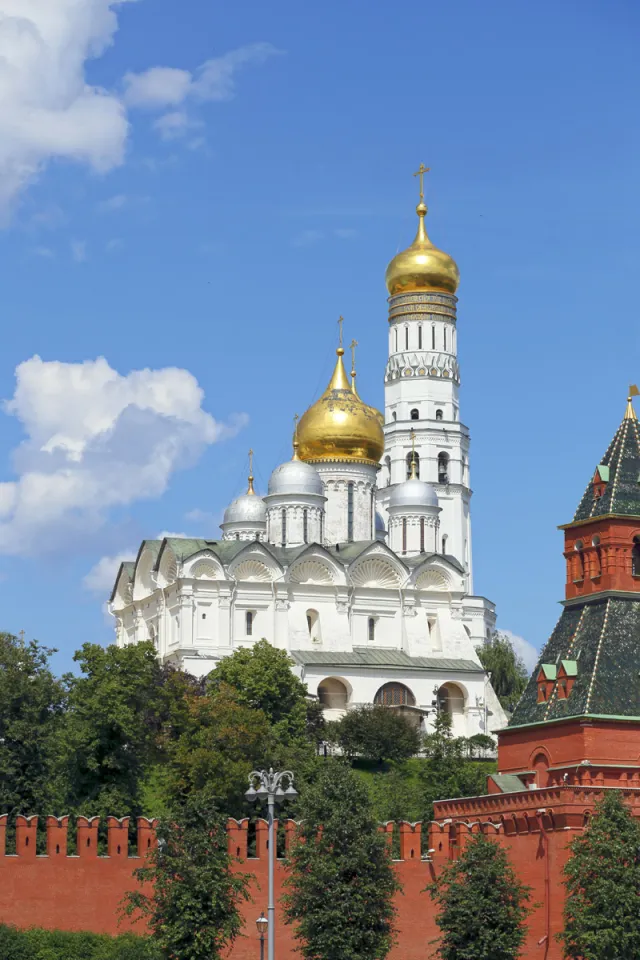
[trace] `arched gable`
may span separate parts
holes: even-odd
[[[318,585],[346,584],[346,579],[343,567],[337,563],[330,553],[318,544],[312,544],[299,555],[291,564],[287,572],[287,580],[294,583]]]
[[[143,541],[136,561],[133,582],[132,596],[133,600],[141,600],[153,593],[157,588],[154,570],[160,548],[160,541]]]
[[[158,560],[157,579],[158,585],[165,588],[175,582],[178,578],[178,561],[174,551],[166,539],[163,543]]]
[[[133,585],[132,578],[134,567],[133,562],[125,562],[120,565],[110,600],[112,606],[114,610],[120,610],[129,605],[133,599]]]
[[[407,579],[408,571],[405,566],[385,544],[378,542],[366,548],[348,568],[349,579],[354,586],[385,588],[397,588],[403,585]]]
[[[271,581],[281,578],[284,572],[280,564],[264,545],[257,541],[250,541],[235,557],[228,567],[229,576],[238,581]]]
[[[183,577],[203,580],[222,580],[226,579],[224,569],[220,561],[211,550],[204,550],[190,557],[185,563],[183,569]]]
[[[450,592],[464,589],[463,576],[443,557],[430,557],[422,563],[411,573],[411,585],[417,589],[435,592]]]

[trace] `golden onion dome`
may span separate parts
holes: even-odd
[[[311,406],[299,421],[297,430],[298,454],[301,460],[311,462],[344,460],[378,464],[385,448],[380,413],[362,401],[349,383],[342,358],[345,351],[340,347],[337,351],[337,362],[331,379],[325,391],[316,403]]]
[[[419,219],[419,224],[417,234],[411,246],[394,257],[386,271],[386,285],[391,296],[416,291],[434,291],[455,294],[459,284],[459,269],[453,258],[433,245],[427,234],[425,226],[425,217],[427,213],[427,207],[422,198],[416,209]]]

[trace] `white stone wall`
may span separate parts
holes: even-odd
[[[367,541],[375,538],[375,487],[378,468],[373,465],[345,462],[319,462],[314,465],[322,480],[326,497],[324,542],[329,544],[344,543],[350,539],[354,541]],[[353,484],[353,535],[349,538],[348,519],[348,510],[349,484]]]
[[[440,552],[440,518],[421,512],[402,512],[398,511],[388,517],[388,543],[391,549],[399,556],[413,556],[421,553]],[[424,524],[424,537],[422,533],[422,524]],[[423,539],[425,545],[421,551]]]

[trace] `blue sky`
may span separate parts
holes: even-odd
[[[382,406],[386,344],[385,264],[414,235],[415,182],[410,175],[422,160],[432,169],[427,182],[430,234],[460,265],[459,339],[463,418],[471,427],[475,589],[498,603],[499,625],[540,647],[558,617],[564,579],[561,536],[555,525],[568,520],[623,414],[627,385],[640,379],[634,281],[637,269],[640,148],[638,117],[640,10],[631,2],[506,2],[393,3],[205,2],[201,0],[52,0],[27,4],[26,20],[0,20],[0,175],[3,348],[0,354],[0,393],[7,402],[0,417],[0,590],[3,627],[59,648],[59,670],[83,641],[108,642],[113,635],[103,610],[106,561],[164,531],[216,538],[222,509],[244,486],[248,447],[254,446],[260,488],[273,467],[288,455],[292,416],[311,403],[329,376],[338,313],[345,316],[345,334],[359,341],[359,386],[367,401]],[[15,13],[13,0],[0,0],[0,16]]]

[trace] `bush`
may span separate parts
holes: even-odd
[[[115,937],[84,932],[50,931],[36,928],[22,930],[6,925],[0,925],[0,957],[4,960],[162,960],[162,954],[149,938],[126,934]]]
[[[414,756],[420,749],[420,734],[412,722],[387,706],[375,705],[359,707],[346,713],[341,720],[332,725],[330,736],[337,742],[347,756],[351,758],[357,755],[380,764],[389,760],[399,762]]]

